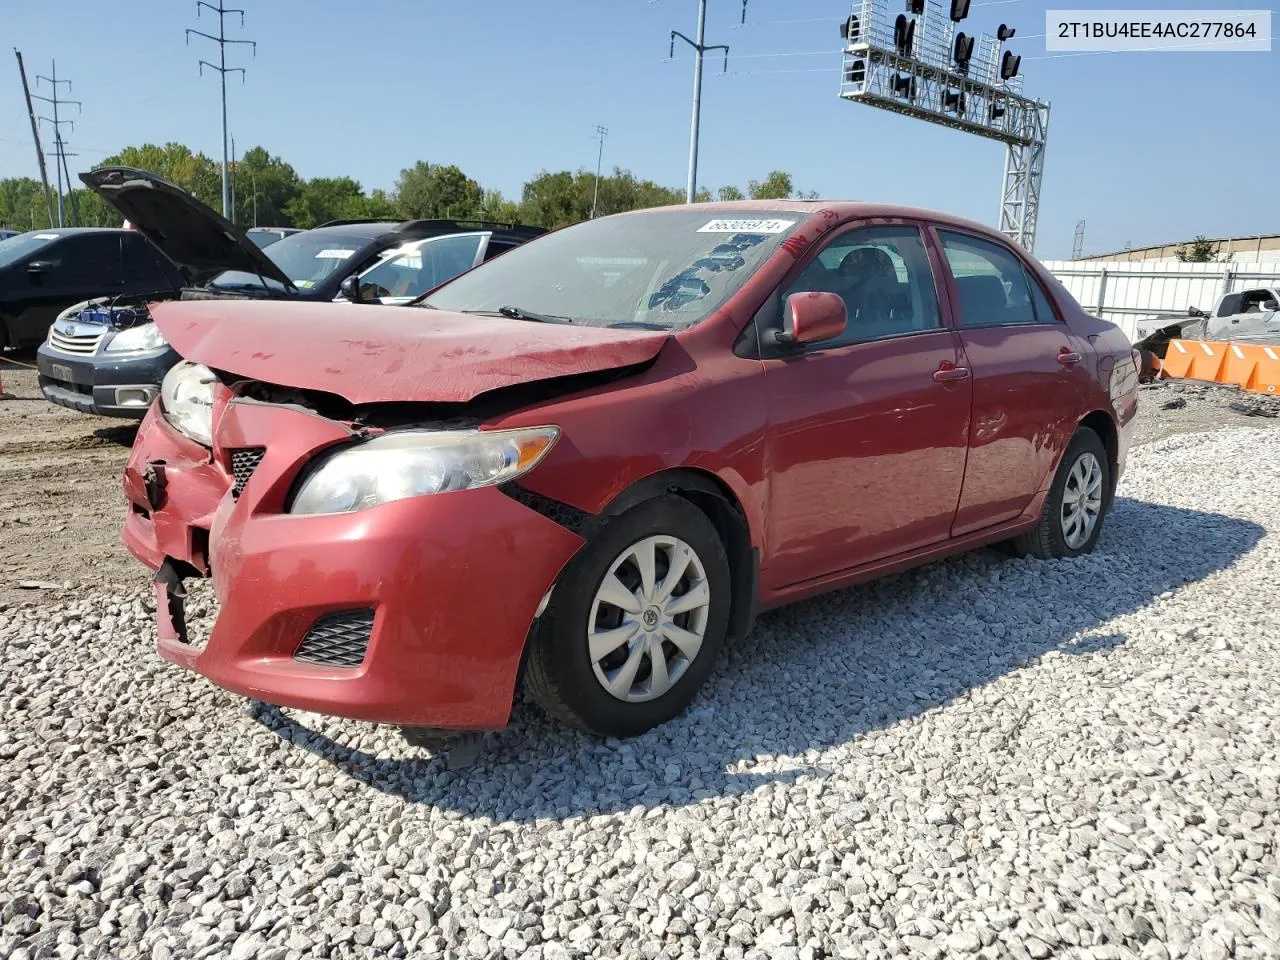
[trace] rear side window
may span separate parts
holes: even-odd
[[[966,327],[1028,325],[1037,323],[1037,309],[1032,300],[1032,293],[1021,262],[1011,251],[996,243],[963,234],[939,231],[944,251],[954,278],[959,298],[962,325]],[[1046,300],[1044,306],[1050,319],[1053,315]]]
[[[70,282],[104,286],[119,282],[120,260],[120,235],[110,233],[98,234],[89,233],[69,236],[59,245],[60,277]]]

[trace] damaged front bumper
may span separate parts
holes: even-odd
[[[157,647],[161,655],[236,693],[278,705],[398,725],[461,729],[500,729],[508,719],[524,645],[543,598],[583,540],[495,487],[401,500],[353,513],[328,515],[292,515],[284,512],[295,479],[320,451],[351,438],[347,427],[299,408],[236,400],[228,405],[217,427],[217,447],[202,465],[175,452],[185,442],[158,416],[145,421],[125,481],[131,505],[125,538],[133,552],[156,570]],[[212,575],[221,610],[203,649],[189,642],[185,628],[183,578],[193,574]],[[261,451],[250,476],[232,478],[228,468],[236,450]],[[154,506],[156,461],[164,460],[159,506]],[[220,478],[220,494],[209,471]]]

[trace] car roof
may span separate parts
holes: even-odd
[[[52,227],[27,231],[27,233],[54,234],[60,237],[84,234],[121,234],[134,232],[120,228],[90,227]]]
[[[767,200],[717,201],[656,207],[622,213],[615,216],[628,216],[687,211],[691,209],[722,217],[731,215],[738,216],[748,213],[794,213],[809,216],[820,214],[830,216],[835,224],[862,219],[912,219],[928,221],[943,227],[950,227],[987,236],[1001,242],[1008,242],[1008,238],[988,225],[931,209],[867,201],[836,201],[820,200]]]

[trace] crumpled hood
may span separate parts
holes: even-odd
[[[647,362],[656,356],[669,336],[666,332],[541,323],[408,307],[272,301],[183,301],[151,304],[153,318],[173,348],[185,358],[220,371],[280,386],[328,392],[356,404],[383,402],[467,402],[481,394],[517,384],[609,370]]]

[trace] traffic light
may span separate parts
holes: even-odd
[[[916,96],[916,82],[912,75],[894,75],[892,83],[894,93],[898,96],[904,96],[911,100],[915,100]]]
[[[962,32],[956,35],[953,54],[957,70],[961,73],[968,73],[975,42],[974,38]]]
[[[842,22],[840,27],[841,37],[848,42],[852,42],[856,40],[860,37],[860,25],[859,18],[855,15],[851,15],[848,19]]]
[[[912,50],[916,23],[914,19],[909,19],[904,15],[899,15],[895,22],[894,42],[898,53],[903,56],[910,56]]]
[[[1016,29],[1001,23],[997,31],[997,40],[1002,43],[1014,37]]]
[[[866,64],[864,60],[855,60],[847,69],[845,73],[845,81],[851,83],[861,83],[865,81],[866,75]]]
[[[950,19],[954,22],[959,22],[966,18],[969,14],[970,4],[970,0],[951,0]]]
[[[992,121],[998,120],[1004,117],[1006,113],[1006,109],[1005,106],[999,103],[993,103],[990,107],[990,116]]]
[[[960,91],[949,91],[944,94],[943,99],[944,109],[954,111],[957,115],[962,116],[965,114],[966,104],[965,94]]]
[[[1002,80],[1007,81],[1012,79],[1017,76],[1020,68],[1021,56],[1015,54],[1010,51],[1006,51],[1003,55],[1000,70],[1000,75]]]
[[[913,15],[917,16],[924,15],[926,4],[926,0],[907,0],[906,7],[907,12]]]

